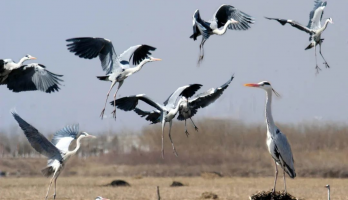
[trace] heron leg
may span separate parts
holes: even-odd
[[[116,118],[116,98],[118,90],[119,90],[123,83],[123,81],[120,81],[118,86],[114,95],[114,111],[112,113],[115,120]]]
[[[198,63],[199,65],[203,59],[204,55],[204,47],[203,47],[206,40],[202,35],[202,40],[200,46],[200,53]]]
[[[191,117],[190,119],[191,121],[194,126],[195,129],[198,133],[198,128],[193,121]]]
[[[50,182],[46,195],[45,199],[47,200],[50,189],[50,188],[55,177],[56,176],[53,176]]]
[[[185,120],[185,133],[188,138],[189,136],[189,132],[188,134],[186,123],[186,118]]]
[[[55,200],[56,197],[56,183],[58,176],[54,179],[54,195],[53,196]]]
[[[275,193],[276,185],[277,180],[278,172],[276,161],[274,161],[275,165],[275,178],[274,182],[273,193]]]
[[[165,120],[165,116],[163,116],[162,123],[162,159],[164,159],[164,134]]]
[[[172,146],[174,154],[178,157],[178,155],[175,148],[174,144],[171,137],[171,131],[172,123],[172,119],[169,123],[170,127],[169,128],[169,136]]]
[[[285,172],[285,168],[283,168],[283,175],[284,185],[284,189],[285,193],[287,193],[286,186],[286,181]]]
[[[315,68],[317,72],[316,73],[316,74],[320,73],[318,72],[321,71],[321,68],[318,67],[317,60],[316,48],[316,44],[314,47],[315,53],[316,64],[316,68]]]
[[[116,83],[116,81],[113,81],[109,90],[107,94],[106,100],[104,106],[104,107],[100,115],[101,119],[103,119],[105,109],[108,98],[111,90],[114,86]]]
[[[324,63],[323,64],[327,67],[325,68],[330,68],[330,67],[325,59],[322,54],[321,49],[321,41],[319,44],[320,49],[319,47],[319,51],[324,61]]]

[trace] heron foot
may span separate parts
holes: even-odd
[[[316,74],[320,74],[319,73],[321,70],[322,69],[318,67],[318,66],[317,64],[315,68],[316,70]]]
[[[275,192],[275,188],[273,188],[272,191],[273,195]]]
[[[199,127],[195,126],[195,129],[198,133],[198,128]]]
[[[326,68],[330,68],[330,67],[327,62],[322,63],[324,64]]]
[[[54,194],[53,196],[54,200],[56,198],[56,194]]]
[[[101,113],[100,116],[102,120],[104,115],[105,109],[106,108],[104,108]]]
[[[173,148],[173,153],[174,153],[177,158],[178,156],[177,152],[175,148]]]
[[[186,129],[185,132],[185,133],[187,137],[189,137],[189,133]]]
[[[113,112],[112,110],[113,117],[116,121],[116,110],[115,108]]]

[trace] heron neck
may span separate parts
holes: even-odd
[[[26,56],[25,58],[24,56],[23,59],[22,57],[18,63],[16,63],[20,66],[18,67],[22,66],[23,62],[27,60]]]
[[[79,137],[76,142],[76,146],[74,150],[70,152],[72,153],[70,154],[76,154],[79,149],[81,144],[80,143],[80,139],[81,141],[82,137]]]
[[[229,22],[225,23],[224,27],[222,29],[218,29],[218,28],[214,30],[213,29],[213,33],[217,34],[218,35],[222,35],[226,32],[228,27],[232,22],[231,21],[227,21]]]
[[[324,24],[324,25],[321,30],[322,33],[327,27],[329,22],[329,19],[327,19]]]
[[[275,126],[274,121],[272,115],[271,102],[272,104],[272,92],[271,90],[267,90],[266,93],[266,106],[265,110],[266,120],[267,128],[271,133],[274,131],[272,131]]]
[[[330,200],[330,188],[328,188],[328,200]]]
[[[147,61],[149,60],[145,59],[139,63],[136,67],[131,68],[129,68],[133,70],[132,74],[133,73],[135,73],[141,70],[145,63],[149,62]]]

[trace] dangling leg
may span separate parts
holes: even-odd
[[[287,193],[286,186],[285,173],[285,168],[283,168],[283,175],[284,185],[284,189],[285,193]]]
[[[316,47],[316,43],[314,47],[315,47],[315,54],[316,64],[316,68],[314,68],[318,71],[316,72],[318,75],[319,71],[321,71],[321,68],[318,67],[317,60]]]
[[[163,116],[162,123],[162,159],[164,159],[164,134],[165,120],[165,116]]]
[[[54,179],[54,195],[53,196],[55,200],[56,197],[56,183],[58,176]]]
[[[116,83],[116,81],[113,81],[109,90],[107,94],[107,97],[105,102],[104,107],[100,115],[101,119],[103,119],[105,109],[108,98],[111,90]]]
[[[114,111],[112,112],[113,116],[113,117],[116,121],[116,98],[118,90],[119,90],[123,83],[123,81],[120,81],[117,89],[116,90],[115,94],[114,95]]]
[[[178,157],[178,155],[175,148],[174,144],[171,137],[171,131],[172,123],[172,119],[169,123],[170,127],[169,128],[169,136],[172,146],[174,154]]]
[[[186,118],[185,121],[185,133],[188,138],[189,134],[187,130],[186,122]]]
[[[202,40],[200,46],[200,53],[198,61],[198,66],[200,64],[203,59],[204,55],[204,46],[203,48],[206,39],[202,36]]]
[[[47,191],[45,199],[47,200],[50,189],[50,188],[55,177],[55,175],[54,175],[51,180]]]
[[[319,50],[322,57],[324,61],[324,63],[323,64],[327,67],[325,68],[330,68],[330,67],[325,59],[322,54],[321,49],[321,45],[322,41],[320,41],[319,45],[320,49]]]
[[[191,117],[190,119],[191,121],[194,126],[195,129],[198,133],[198,128],[193,121]]]
[[[275,166],[275,178],[274,182],[273,193],[275,193],[277,179],[278,171],[276,162],[274,160]]]

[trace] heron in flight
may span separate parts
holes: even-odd
[[[130,111],[134,110],[136,113],[142,117],[147,116],[145,119],[152,122],[153,125],[158,122],[162,122],[162,158],[164,158],[164,131],[165,123],[169,121],[169,136],[172,146],[174,154],[178,156],[173,142],[171,136],[172,119],[175,117],[179,110],[179,106],[184,100],[178,97],[183,96],[192,97],[195,93],[203,85],[197,84],[189,84],[191,85],[186,85],[179,88],[169,96],[167,100],[162,104],[158,103],[154,101],[144,94],[140,94],[121,98],[116,100],[116,106],[120,109],[126,111]],[[144,111],[138,108],[136,108],[139,100],[140,100],[155,108],[153,112]],[[114,101],[112,101],[110,105],[114,105]]]
[[[321,50],[321,46],[324,40],[325,39],[321,39],[321,35],[328,25],[328,23],[333,23],[333,22],[332,18],[327,18],[323,26],[321,24],[322,19],[324,12],[324,8],[326,7],[327,3],[326,1],[324,2],[320,0],[315,0],[315,4],[313,9],[310,13],[309,22],[307,26],[305,26],[293,20],[285,19],[274,18],[270,18],[266,17],[266,19],[279,21],[278,22],[283,25],[287,24],[287,23],[296,28],[309,34],[310,38],[309,39],[310,43],[305,50],[306,50],[310,49],[314,47],[315,49],[315,53],[316,65],[315,69],[317,70],[317,74],[321,69],[318,67],[317,60],[316,47],[319,43],[319,51],[324,61],[324,65],[328,68],[330,67],[322,54]]]
[[[23,65],[23,62],[27,60],[32,60],[37,58],[30,55],[25,55],[17,64],[11,59],[0,59],[0,85],[7,85],[8,89],[14,92],[18,92],[38,90],[48,93],[54,92],[59,90],[60,81],[63,81],[58,77],[62,77],[62,75],[55,74],[47,70],[45,66],[41,64],[36,63],[32,63],[27,65]]]
[[[198,64],[203,60],[204,54],[204,44],[208,38],[212,35],[223,35],[227,30],[227,28],[233,30],[247,30],[250,28],[250,24],[254,24],[254,18],[230,5],[221,5],[215,13],[212,20],[206,21],[202,20],[198,9],[194,12],[193,17],[193,35],[189,36],[195,41],[198,36],[202,35],[202,39],[200,45],[200,52],[199,57]]]
[[[254,87],[262,89],[266,91],[266,114],[267,136],[267,142],[268,150],[275,162],[275,178],[274,183],[273,192],[275,192],[276,184],[278,173],[277,165],[280,165],[283,170],[284,188],[286,194],[287,191],[286,189],[285,172],[289,175],[290,178],[295,178],[296,174],[294,166],[294,161],[290,145],[285,135],[279,129],[275,124],[273,120],[271,109],[272,95],[272,91],[276,96],[280,96],[272,87],[270,83],[266,81],[263,81],[256,84],[245,84],[245,86],[250,87]]]
[[[179,114],[177,118],[177,119],[181,121],[185,120],[185,131],[186,135],[188,136],[189,134],[187,130],[186,121],[188,119],[190,119],[195,128],[196,131],[198,131],[198,128],[193,121],[192,118],[197,112],[198,108],[204,108],[214,102],[223,94],[224,90],[228,87],[232,80],[233,80],[234,76],[232,76],[228,81],[221,86],[217,88],[212,88],[204,92],[197,95],[191,99],[188,99],[188,97],[184,95],[181,97],[183,100],[179,106]]]
[[[78,124],[70,126],[67,126],[60,130],[55,133],[51,142],[34,127],[32,126],[23,119],[13,110],[11,113],[20,126],[31,145],[36,151],[48,158],[47,167],[42,170],[43,175],[47,177],[52,176],[47,192],[46,196],[46,200],[47,200],[49,192],[51,185],[54,180],[54,193],[53,197],[56,198],[56,182],[67,161],[72,155],[76,154],[80,147],[80,143],[81,139],[86,138],[95,138],[95,136],[90,135],[86,132],[79,133],[79,126]],[[71,151],[69,149],[70,143],[76,139],[76,148]]]
[[[111,91],[115,84],[118,82],[118,87],[114,95],[114,101],[116,101],[116,96],[118,91],[122,85],[125,79],[135,73],[141,70],[145,63],[156,61],[160,61],[161,59],[151,57],[151,51],[157,50],[156,48],[145,44],[133,46],[128,49],[121,54],[117,55],[111,41],[107,39],[103,38],[82,37],[80,38],[73,38],[65,40],[70,44],[67,44],[68,50],[81,58],[90,59],[96,58],[98,55],[101,62],[102,67],[106,74],[105,76],[97,76],[98,79],[104,81],[111,81],[111,86],[107,94],[106,100],[102,111],[100,117],[103,119],[105,109],[108,98]],[[113,116],[116,120],[116,107],[114,107]]]

